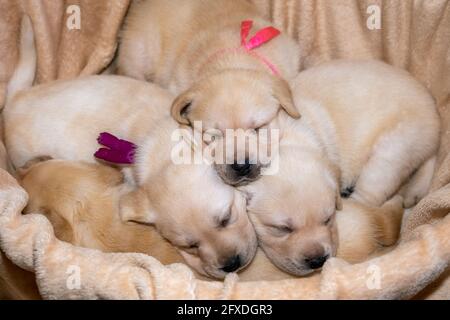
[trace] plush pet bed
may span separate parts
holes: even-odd
[[[140,254],[123,253],[111,254],[72,246],[56,239],[49,221],[41,215],[22,216],[21,212],[27,202],[27,195],[8,172],[0,169],[0,249],[0,297],[25,298],[70,299],[196,299],[226,298],[231,299],[351,299],[450,298],[450,219],[447,215],[450,210],[450,3],[445,0],[407,0],[403,1],[389,0],[253,0],[275,25],[298,40],[302,47],[302,69],[324,61],[337,58],[367,58],[380,59],[408,70],[428,88],[436,100],[442,121],[442,137],[437,166],[430,193],[408,214],[403,225],[401,241],[395,249],[379,257],[357,265],[350,265],[339,259],[330,259],[319,277],[278,281],[240,282],[237,276],[231,275],[223,282],[211,282],[196,280],[187,266],[179,265],[164,266],[151,257]],[[102,72],[112,61],[117,44],[118,31],[128,8],[129,1],[54,0],[50,2],[38,0],[0,1],[0,106],[4,103],[5,86],[14,70],[18,55],[18,37],[21,16],[25,13],[31,17],[36,35],[38,55],[38,70],[37,83]],[[68,30],[65,20],[72,14],[65,11],[72,3],[81,7],[81,30]],[[73,266],[79,266],[82,276],[80,288],[68,289],[68,274]],[[5,168],[5,149],[0,145],[0,164]],[[379,11],[381,19],[381,28],[377,29],[373,20]]]

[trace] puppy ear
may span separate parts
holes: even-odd
[[[284,79],[278,78],[274,78],[274,86],[273,84],[274,95],[278,100],[281,106],[292,118],[299,119],[301,116],[294,103],[292,93],[289,84]]]
[[[188,90],[177,97],[174,101],[171,108],[171,117],[181,124],[188,125],[190,124],[189,118],[188,120],[188,115],[192,106],[192,102],[194,97],[194,94],[192,90]]]
[[[153,211],[150,205],[150,202],[143,188],[138,188],[121,196],[119,200],[119,209],[121,220],[124,222],[132,222],[142,224],[150,225],[154,224],[156,219],[156,215]]]

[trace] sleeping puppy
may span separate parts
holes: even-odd
[[[4,111],[6,140],[7,149],[16,168],[23,166],[29,160],[41,156],[49,156],[56,159],[95,161],[93,154],[100,147],[96,140],[99,133],[105,131],[132,141],[138,145],[135,156],[135,163],[122,169],[126,174],[126,183],[120,198],[120,216],[125,221],[133,221],[154,225],[162,235],[180,250],[187,262],[201,273],[218,278],[224,277],[226,273],[240,270],[251,261],[256,251],[257,244],[255,232],[246,212],[244,196],[233,188],[223,183],[212,166],[205,164],[175,164],[172,158],[172,150],[181,144],[191,148],[190,142],[183,139],[174,140],[172,135],[181,128],[170,116],[169,111],[173,96],[155,85],[119,76],[92,76],[69,81],[60,81],[46,85],[37,86],[18,94],[10,100]],[[185,132],[189,133],[192,129],[186,128]]]
[[[235,135],[226,129],[237,129],[248,130],[247,134],[255,139],[257,129],[277,126],[278,113],[286,113],[295,118],[300,116],[293,104],[291,92],[287,81],[291,80],[297,75],[299,68],[299,49],[295,41],[282,34],[259,46],[249,49],[250,38],[259,30],[271,25],[250,3],[244,0],[217,0],[213,1],[201,0],[154,0],[136,2],[130,9],[123,32],[117,61],[119,74],[157,83],[178,95],[171,108],[173,117],[181,124],[191,125],[200,133],[208,131],[216,137],[220,146],[227,135]],[[244,143],[237,151],[216,159],[216,169],[225,182],[234,185],[244,184],[260,177],[261,165],[256,152],[246,151]],[[245,20],[252,20],[254,24],[247,29],[249,33],[244,45],[241,36],[245,26],[240,24]],[[238,132],[238,136],[245,137],[244,132]]]
[[[175,247],[171,245],[153,228],[141,224],[122,221],[120,214],[120,200],[123,189],[127,187],[120,171],[111,167],[93,163],[62,160],[53,160],[49,158],[41,157],[30,161],[18,171],[20,182],[29,195],[30,199],[23,213],[39,212],[43,214],[51,221],[58,239],[80,246],[101,250],[107,252],[149,252],[165,265],[183,260],[181,256]]]
[[[40,213],[46,215],[54,227],[56,236],[60,239],[79,246],[97,249],[107,252],[139,252],[153,256],[164,264],[168,264],[185,261],[175,246],[166,241],[153,226],[123,221],[120,216],[120,198],[124,187],[122,174],[116,169],[102,165],[82,162],[59,160],[49,160],[41,158],[30,161],[27,166],[19,170],[20,182],[29,195],[29,201],[24,213]],[[344,210],[338,213],[336,219],[340,245],[336,255],[352,263],[363,261],[383,245],[394,243],[397,236],[402,215],[401,198],[397,198],[380,208],[372,208],[359,204],[352,200],[344,200]],[[240,273],[240,279],[245,281],[286,279],[291,276],[272,265],[262,252],[258,251],[257,255],[250,265]]]
[[[244,187],[248,195],[248,204],[247,209],[255,228],[260,246],[270,260],[279,268],[285,272],[298,276],[303,276],[321,268],[328,258],[335,256],[343,257],[350,262],[359,262],[361,255],[365,257],[367,252],[373,252],[379,245],[388,246],[395,244],[398,238],[403,214],[402,197],[396,196],[378,208],[361,203],[352,199],[337,200],[340,211],[336,211],[335,204],[336,200],[331,178],[328,186],[322,189],[320,184],[314,183],[307,186],[300,186],[299,180],[302,175],[317,174],[314,179],[320,178],[321,172],[313,169],[311,165],[297,165],[293,162],[288,164],[292,160],[298,161],[300,154],[293,153],[289,156],[281,154],[280,172],[276,175],[263,177],[257,181]]]
[[[414,182],[422,187],[415,190],[417,195],[405,194],[405,198],[411,203],[410,198],[420,199],[427,193],[436,153],[439,144],[440,122],[434,100],[426,88],[405,71],[378,61],[363,61],[340,60],[333,61],[301,73],[294,82],[296,106],[307,115],[304,122],[296,121],[301,126],[309,128],[322,147],[323,152],[337,172],[341,195],[373,205],[378,206],[394,195],[411,175],[415,174]],[[296,134],[294,129],[292,139],[298,138],[305,135],[301,133]]]
[[[98,135],[102,132],[110,132],[120,137],[136,141],[148,135],[155,123],[170,116],[168,111],[173,100],[173,96],[166,91],[154,85],[119,76],[89,76],[67,81],[58,81],[33,87],[28,90],[19,92],[5,107],[4,114],[5,144],[12,162],[18,169],[28,161],[38,156],[45,155],[60,159],[67,159],[89,161],[95,161],[93,156],[100,146],[97,141]],[[166,123],[171,124],[167,119]]]
[[[280,268],[296,275],[305,275],[321,267],[328,258],[336,254],[336,212],[341,206],[341,195],[366,205],[379,207],[396,194],[412,174],[417,173],[411,181],[416,186],[408,186],[405,196],[405,205],[413,203],[425,195],[431,181],[433,158],[438,146],[439,134],[439,121],[434,102],[427,90],[405,72],[376,61],[333,61],[301,73],[293,84],[296,103],[303,116],[301,120],[285,118],[284,131],[280,147],[278,174],[263,177],[259,180],[243,188],[249,197],[248,209],[257,232],[260,245],[271,260]]]

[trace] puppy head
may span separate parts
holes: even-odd
[[[123,184],[123,177],[120,171],[110,167],[98,164],[55,159],[47,157],[39,157],[30,161],[17,171],[22,187],[26,190],[29,196],[29,200],[25,209],[24,213],[37,212],[45,215],[53,225],[57,238],[78,245],[90,247],[104,248],[103,243],[95,235],[95,227],[90,226],[89,207],[94,211],[95,203],[107,212],[113,212],[112,204],[106,196],[104,191]],[[98,223],[105,217],[99,214],[95,220],[100,226],[108,229],[109,225]],[[106,217],[110,221],[111,217]]]
[[[233,130],[240,129],[245,131],[247,135],[256,135],[260,129],[279,130],[277,122],[279,112],[286,112],[295,119],[301,117],[294,104],[290,88],[286,81],[263,72],[240,69],[238,70],[228,70],[203,78],[187,91],[177,97],[172,106],[171,113],[173,118],[181,124],[190,125],[196,129],[196,123],[201,123],[201,128],[196,130],[204,132],[210,132],[214,135],[220,134],[220,139],[230,140],[229,134],[236,134]],[[228,143],[223,143],[219,141],[219,145],[225,146],[226,150],[225,163],[218,163],[216,167],[219,174],[227,184],[237,185],[258,179],[261,165],[255,150],[248,150],[246,143],[236,144],[234,148],[230,151]],[[259,138],[257,144],[261,143]]]
[[[294,157],[290,162],[284,161],[280,165],[280,170],[277,175],[263,177],[257,181],[243,188],[249,197],[248,211],[255,227],[260,245],[272,262],[282,270],[298,276],[306,275],[321,267],[328,258],[336,254],[338,240],[335,219],[335,213],[340,204],[336,182],[322,159],[311,159]]]
[[[245,267],[252,259],[256,252],[257,244],[255,231],[247,215],[245,197],[238,191],[222,182],[211,166],[203,165],[169,165],[161,173],[145,183],[138,189],[124,196],[121,202],[121,216],[125,220],[154,225],[163,236],[178,248],[188,264],[201,274],[216,278],[223,278],[227,273],[237,271]]]

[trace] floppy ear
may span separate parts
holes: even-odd
[[[137,188],[130,192],[123,194],[119,200],[119,209],[121,220],[124,222],[131,222],[150,225],[154,224],[156,219],[156,215],[151,208],[149,200],[143,188]]]
[[[173,103],[171,109],[171,114],[172,118],[176,120],[177,122],[181,124],[188,125],[190,124],[188,117],[194,96],[194,94],[192,90],[188,90],[183,93],[176,98]]]
[[[284,79],[278,78],[274,78],[274,84],[273,88],[274,92],[274,95],[278,100],[280,102],[280,106],[292,117],[298,120],[301,116],[294,103],[292,93],[289,84]]]

